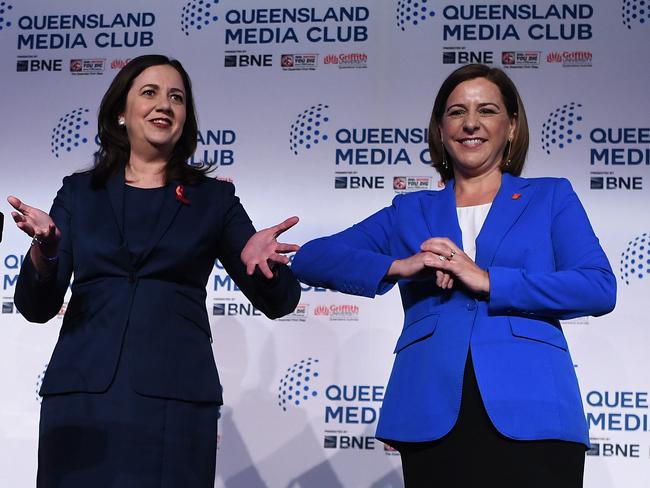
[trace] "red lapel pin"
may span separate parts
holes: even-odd
[[[520,193],[514,193],[511,198],[514,200],[520,199],[521,195]]]
[[[176,188],[176,199],[180,202],[186,205],[190,205],[190,201],[184,196],[184,189],[183,185],[178,185]]]

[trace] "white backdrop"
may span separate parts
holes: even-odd
[[[482,61],[506,69],[522,92],[531,130],[531,147],[524,175],[569,177],[581,198],[619,279],[618,308],[606,317],[571,320],[564,325],[579,376],[594,445],[586,462],[585,487],[645,487],[650,477],[648,327],[650,271],[650,124],[647,99],[650,76],[650,2],[646,0],[603,0],[579,3],[533,2],[447,2],[435,0],[261,0],[79,1],[0,0],[0,54],[2,106],[0,195],[15,194],[32,205],[48,209],[64,175],[90,166],[95,141],[98,102],[119,67],[129,58],[146,53],[161,53],[180,58],[193,79],[201,134],[196,158],[217,163],[216,175],[231,179],[258,229],[297,213],[302,221],[285,239],[297,243],[340,230],[387,204],[396,192],[437,188],[438,178],[428,163],[425,132],[437,87],[452,70],[469,61]],[[216,358],[223,382],[225,402],[221,416],[216,487],[402,487],[400,457],[372,437],[402,318],[397,291],[372,301],[305,286],[298,311],[282,320],[269,321],[252,308],[217,264],[207,290]],[[31,487],[35,481],[39,400],[36,393],[59,331],[60,316],[45,325],[28,324],[13,307],[14,283],[29,240],[8,222],[0,252],[3,277],[0,354],[0,486]],[[298,398],[287,389],[300,381]]]

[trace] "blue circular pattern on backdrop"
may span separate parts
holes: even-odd
[[[13,8],[13,6],[4,1],[0,1],[0,30],[1,32],[4,28],[11,27],[12,22],[6,18],[7,13],[9,13]]]
[[[553,148],[562,149],[573,143],[582,139],[582,135],[579,131],[580,122],[584,119],[581,113],[582,105],[575,102],[571,102],[562,106],[551,112],[546,121],[542,126],[542,133],[541,137],[542,147],[545,152],[550,155]]]
[[[324,131],[323,127],[330,119],[326,111],[330,105],[319,104],[310,107],[301,113],[290,127],[289,141],[290,149],[296,156],[301,148],[310,149],[322,142],[328,140],[328,136]]]
[[[278,404],[285,412],[290,405],[299,406],[310,398],[316,397],[318,393],[314,388],[313,381],[319,376],[319,372],[315,368],[319,360],[310,357],[297,362],[288,368],[280,383],[278,390]]]
[[[214,14],[214,10],[220,0],[191,0],[182,8],[181,15],[181,30],[186,36],[190,36],[190,31],[195,30],[201,30],[209,25],[209,24],[218,20],[218,16]]]
[[[650,24],[650,0],[622,0],[621,7],[622,5],[622,23],[629,29],[631,29],[633,24],[637,22],[641,24]]]
[[[85,108],[78,108],[68,113],[60,118],[56,126],[52,131],[51,140],[51,153],[58,158],[62,153],[69,152],[83,144],[87,143],[88,139],[82,135],[82,129],[90,124],[87,118],[89,110]]]
[[[404,32],[408,26],[416,26],[423,22],[429,18],[435,16],[435,12],[431,8],[431,1],[425,0],[398,0],[396,10],[396,22],[398,27]]]
[[[650,233],[644,233],[630,241],[626,250],[622,254],[620,262],[620,279],[628,285],[630,284],[630,280],[647,278],[650,273]]]
[[[36,392],[36,398],[37,402],[41,403],[42,399],[39,394],[46,372],[48,366],[48,362],[44,366],[43,370],[37,377],[35,394]]]

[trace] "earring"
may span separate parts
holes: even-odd
[[[442,163],[443,169],[448,170],[449,168],[449,166],[446,159],[446,152],[443,146],[442,161]]]
[[[511,153],[512,139],[508,139],[508,149],[507,154],[506,161],[504,166],[509,166],[511,162]]]
[[[118,117],[118,125],[122,127],[126,126],[125,125],[125,118],[123,116],[119,116],[121,117]]]

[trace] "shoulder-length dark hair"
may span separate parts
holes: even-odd
[[[149,67],[161,65],[170,65],[181,75],[185,90],[186,118],[181,135],[166,166],[165,177],[167,182],[174,180],[187,184],[197,183],[209,168],[195,168],[188,165],[187,161],[196,149],[198,128],[190,78],[180,62],[162,55],[144,55],[132,59],[123,67],[115,77],[101,101],[98,117],[98,135],[100,147],[94,156],[94,167],[92,171],[92,184],[94,188],[104,187],[108,179],[117,173],[128,160],[130,153],[130,144],[125,129],[118,125],[118,116],[124,112],[128,93],[136,77]]]
[[[450,164],[444,165],[443,158],[449,161],[450,157],[446,154],[440,135],[440,126],[448,98],[452,92],[460,83],[477,78],[484,78],[493,83],[499,88],[509,117],[516,120],[515,132],[511,141],[506,145],[500,166],[501,171],[510,173],[516,176],[521,174],[529,146],[529,131],[524,106],[519,94],[513,82],[501,69],[491,67],[481,64],[471,64],[462,67],[451,73],[441,85],[435,100],[429,126],[428,140],[430,153],[434,168],[438,171],[444,181],[453,178],[453,169]],[[508,151],[510,160],[508,164]]]

